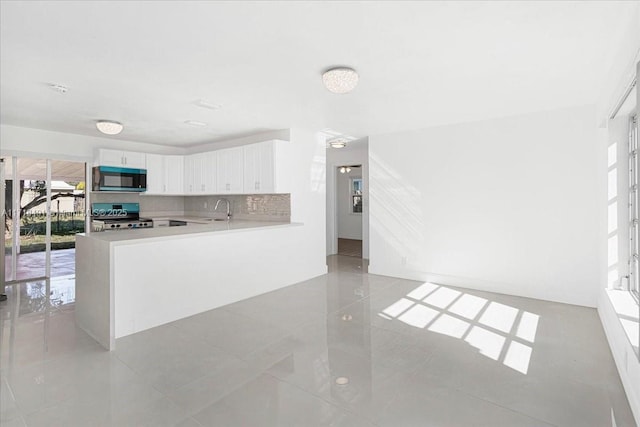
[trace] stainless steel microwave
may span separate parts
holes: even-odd
[[[105,166],[97,166],[93,168],[93,191],[110,191],[133,192],[146,192],[147,174],[146,169],[138,169],[117,167]]]

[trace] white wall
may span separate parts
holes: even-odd
[[[305,252],[304,256],[300,254],[300,260],[290,260],[290,262],[301,262],[310,277],[316,276],[327,272],[325,243],[326,239],[326,160],[325,139],[323,135],[305,129],[293,128],[291,132],[291,147],[287,164],[291,172],[291,222],[299,222],[304,224],[304,234],[305,244],[297,248],[301,252]]]
[[[351,210],[351,178],[362,178],[362,167],[353,169],[347,173],[337,173],[337,205],[338,229],[338,238],[362,240],[362,213],[353,213]],[[336,173],[334,168],[331,173]]]
[[[594,107],[577,107],[487,121],[440,127],[369,138],[370,169],[371,273],[421,280],[515,295],[595,307],[598,288],[598,195],[593,191],[597,183],[596,165],[597,135]]]
[[[345,165],[354,165],[361,164],[364,190],[363,199],[362,227],[363,253],[363,258],[369,259],[369,171],[368,138],[350,142],[347,149],[336,149],[326,148],[327,171],[335,171],[336,166]],[[326,223],[326,243],[327,255],[337,254],[337,248],[338,225],[337,208],[336,173],[327,173],[327,195],[326,204],[327,208]]]

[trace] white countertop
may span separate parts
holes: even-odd
[[[154,221],[172,220],[183,221],[191,223],[200,224],[209,224],[212,222],[212,218],[204,217],[186,216],[182,216],[172,215],[168,216],[145,216],[143,217],[151,219]],[[216,218],[222,218],[226,223],[226,219],[219,216]],[[235,222],[244,221],[242,220],[232,220]],[[256,221],[259,222],[273,222],[271,221]],[[224,222],[222,221],[215,221],[218,222]]]
[[[242,220],[220,221],[213,221],[203,218],[170,216],[172,217],[152,217],[156,220],[169,219],[187,221],[191,223],[186,226],[162,227],[157,227],[146,229],[125,230],[81,233],[77,235],[107,242],[120,243],[133,243],[144,240],[161,240],[192,236],[195,234],[222,233],[244,231],[251,231],[252,229],[271,228],[280,228],[304,225],[302,223],[298,223],[267,221],[250,221]]]

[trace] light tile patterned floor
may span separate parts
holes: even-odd
[[[447,426],[566,426],[595,427],[612,426],[612,412],[619,427],[635,425],[595,310],[585,308],[371,275],[361,259],[337,256],[329,257],[330,274],[117,340],[117,351],[107,353],[74,325],[73,293],[69,278],[9,287],[9,301],[0,305],[0,388],[1,426],[9,426],[305,426]],[[344,386],[335,382],[342,376],[348,381]]]

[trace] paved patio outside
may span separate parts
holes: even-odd
[[[31,278],[44,276],[45,272],[45,252],[34,252],[32,253],[19,254],[17,257],[17,280],[22,280]],[[75,275],[75,248],[70,249],[52,250],[51,255],[51,277]],[[10,277],[11,265],[11,256],[5,256],[7,277]]]

